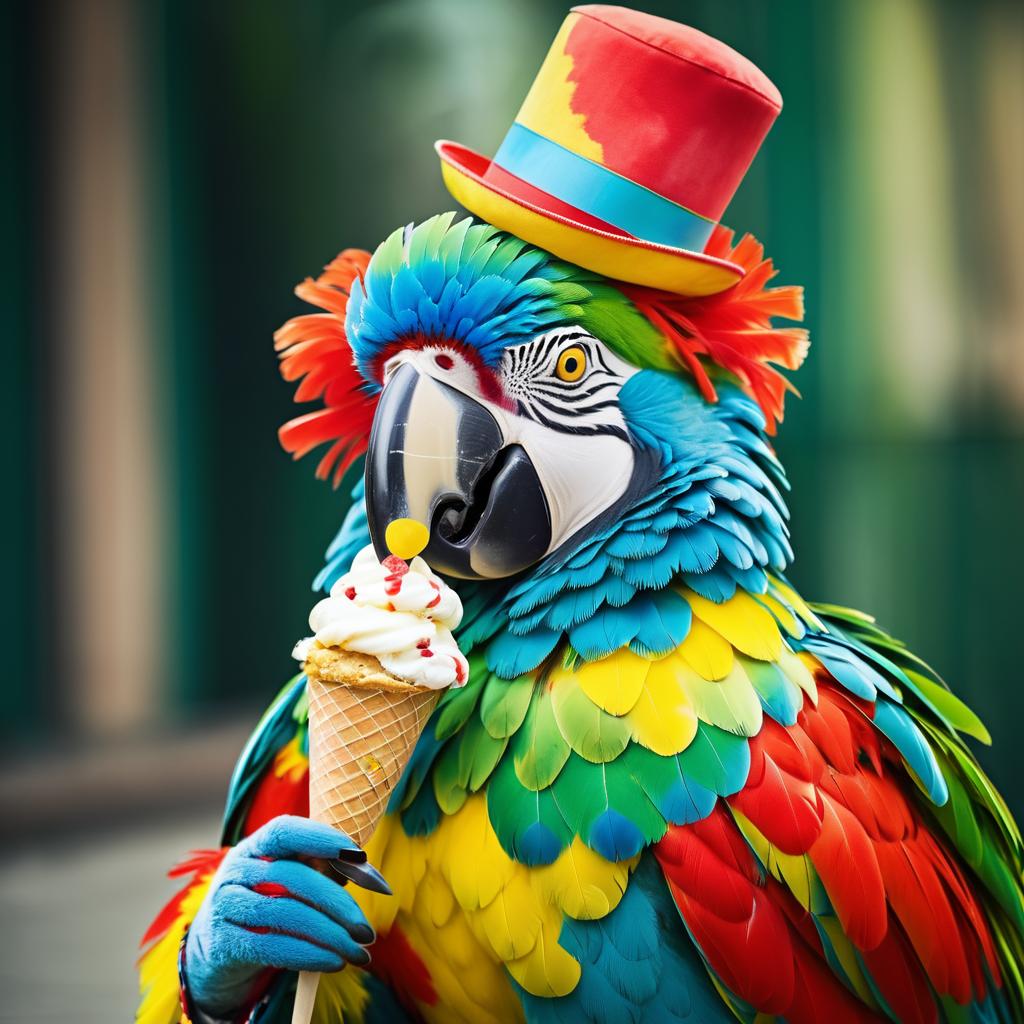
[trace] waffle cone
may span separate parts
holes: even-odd
[[[411,685],[388,674],[374,657],[329,648],[315,647],[305,661],[309,704],[310,779],[310,817],[341,829],[363,847],[379,822],[426,723],[440,695],[440,691]]]

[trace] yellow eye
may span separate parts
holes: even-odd
[[[561,353],[558,358],[555,371],[558,378],[565,382],[574,382],[579,380],[584,374],[586,367],[586,353],[580,346],[572,346]]]

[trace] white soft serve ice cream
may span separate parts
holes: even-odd
[[[311,610],[309,621],[314,637],[297,645],[294,654],[303,661],[314,639],[324,646],[339,648],[376,657],[388,673],[413,684],[437,689],[465,684],[469,667],[450,632],[461,622],[463,611],[460,599],[441,579],[432,573],[423,558],[414,557],[409,564],[393,556],[379,562],[370,544],[357,553],[350,570],[335,583],[329,595]]]

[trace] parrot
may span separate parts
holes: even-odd
[[[243,749],[229,787],[219,848],[194,852],[171,872],[183,884],[142,938],[138,1022],[289,1021],[298,970],[322,971],[314,1021],[528,1022],[535,1024],[672,1022],[990,1024],[1024,1020],[1024,881],[1019,828],[966,741],[990,742],[985,726],[929,666],[862,612],[805,601],[786,577],[792,561],[784,473],[773,444],[793,372],[808,353],[801,288],[774,284],[776,269],[757,239],[717,226],[705,251],[744,268],[738,284],[714,295],[691,298],[599,276],[475,218],[447,213],[396,229],[372,252],[347,249],[295,292],[318,311],[291,318],[274,337],[281,372],[299,402],[319,404],[280,429],[280,442],[296,459],[323,450],[316,472],[346,498],[314,590],[328,593],[367,543],[383,558],[386,524],[402,516],[430,525],[425,561],[460,592],[465,611],[456,636],[470,663],[467,684],[443,692],[378,828],[363,850],[328,826],[309,821],[307,693],[301,673],[283,687]]]

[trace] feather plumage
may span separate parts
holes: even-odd
[[[656,481],[626,509],[512,580],[458,584],[466,613],[457,638],[471,657],[468,684],[443,694],[367,853],[396,891],[393,898],[354,892],[379,934],[369,980],[356,970],[352,993],[327,986],[321,1013],[335,1012],[357,988],[368,1009],[392,1014],[396,997],[424,1021],[538,1021],[784,1020],[1006,1022],[1024,1014],[1022,845],[1012,817],[959,734],[988,740],[984,726],[927,666],[858,612],[806,604],[783,576],[792,558],[784,496],[788,484],[767,436],[780,416],[786,385],[778,370],[797,367],[807,344],[802,330],[774,327],[772,317],[800,318],[799,290],[767,287],[774,270],[756,242],[716,231],[710,251],[744,264],[745,280],[717,298],[683,299],[611,283],[484,225],[446,215],[392,233],[373,255],[346,253],[299,293],[325,312],[292,320],[277,336],[283,371],[301,401],[323,399],[325,409],[287,425],[281,438],[295,454],[332,441],[319,470],[338,482],[362,450],[383,361],[399,348],[442,337],[482,368],[496,366],[505,347],[557,325],[580,325],[637,368],[617,400],[631,441],[661,465]],[[239,761],[226,808],[224,841],[232,844],[275,813],[302,811],[307,765],[304,685],[300,676],[274,702]],[[152,926],[144,968],[146,1024],[171,1024],[177,1006],[165,957],[201,899],[202,864],[192,885]],[[368,539],[361,481],[315,586],[329,590]],[[279,975],[270,986],[264,1021],[284,1020],[292,979]]]

